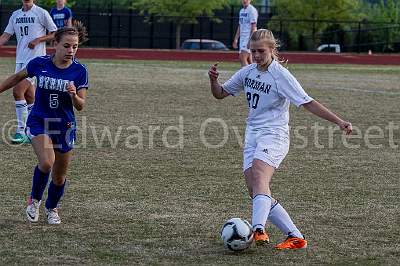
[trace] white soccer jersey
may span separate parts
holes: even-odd
[[[245,8],[242,8],[239,13],[239,18],[240,34],[240,38],[247,41],[250,37],[251,29],[251,24],[253,23],[257,23],[258,16],[258,12],[254,6],[250,5]]]
[[[287,126],[289,121],[289,106],[291,102],[298,107],[313,100],[304,90],[293,75],[277,61],[273,60],[269,66],[267,71],[264,72],[257,69],[257,64],[252,64],[242,68],[237,72],[228,80],[222,86],[225,91],[235,96],[244,91],[249,107],[249,112],[247,120],[247,125],[253,128],[278,127]]]
[[[25,64],[37,56],[42,56],[46,54],[46,46],[44,41],[36,45],[34,49],[31,49],[27,46],[30,42],[39,37],[46,35],[46,29],[50,32],[55,32],[57,28],[49,14],[46,10],[34,4],[29,11],[25,12],[21,9],[14,11],[4,32],[8,33],[12,35],[15,34],[17,39],[16,63],[23,63]]]

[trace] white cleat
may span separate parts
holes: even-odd
[[[28,200],[28,205],[26,209],[26,214],[28,221],[34,223],[38,222],[39,214],[39,208],[41,203],[42,202],[35,199],[32,199],[31,196]]]
[[[57,208],[51,209],[47,209],[46,207],[45,212],[47,216],[48,222],[48,224],[55,225],[57,225],[61,223],[61,220],[58,214],[58,210]]]

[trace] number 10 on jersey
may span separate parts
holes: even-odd
[[[29,27],[27,26],[22,27],[21,25],[20,30],[21,36],[25,36],[23,35],[27,36],[29,33]]]

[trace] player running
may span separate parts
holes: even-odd
[[[42,56],[46,54],[46,41],[52,40],[54,36],[53,34],[57,29],[48,12],[42,8],[34,4],[32,0],[22,0],[23,8],[14,11],[10,18],[7,26],[4,32],[0,37],[0,46],[4,45],[10,38],[15,33],[17,41],[16,58],[16,63],[15,74],[23,69],[31,59],[38,56]],[[13,88],[13,94],[15,101],[17,123],[17,127],[15,135],[11,140],[13,144],[25,143],[30,141],[25,134],[26,121],[28,114],[32,108],[35,95],[34,86],[32,80],[23,79]],[[46,35],[46,29],[50,33]]]
[[[31,193],[26,211],[27,218],[31,222],[38,222],[39,209],[44,191],[47,185],[48,179],[51,171],[52,178],[48,190],[48,197],[45,204],[48,224],[60,224],[61,220],[58,214],[57,206],[64,192],[67,169],[72,156],[72,151],[76,135],[76,122],[73,107],[79,111],[83,109],[86,99],[86,92],[88,88],[88,73],[86,67],[79,63],[75,57],[79,43],[86,40],[86,30],[80,22],[76,22],[73,28],[68,27],[57,30],[55,34],[55,55],[36,57],[28,63],[27,67],[6,79],[0,86],[0,93],[14,86],[22,80],[28,77],[37,77],[37,86],[35,98],[35,104],[28,118],[26,132],[32,143],[33,149],[38,159],[38,164],[34,170]]]
[[[320,117],[336,124],[348,135],[353,131],[351,123],[344,121],[321,104],[309,96],[290,72],[280,64],[277,52],[277,43],[271,31],[264,29],[260,29],[253,33],[250,40],[250,48],[255,63],[242,68],[222,85],[218,81],[218,75],[217,64],[210,67],[209,74],[212,95],[219,100],[231,95],[236,96],[243,90],[248,103],[249,110],[245,135],[243,170],[249,193],[252,198],[252,225],[255,232],[254,237],[257,244],[269,243],[269,238],[265,230],[267,218],[288,237],[285,241],[274,247],[278,249],[298,249],[307,247],[307,242],[302,234],[295,225],[286,211],[271,195],[270,184],[273,174],[284,159],[289,149],[289,106],[291,102],[297,106],[303,106],[307,110]]]
[[[250,4],[252,0],[242,0],[243,7],[239,13],[239,23],[234,39],[232,46],[235,49],[239,48],[239,59],[242,67],[252,63],[252,60],[249,48],[249,40],[252,33],[257,30],[257,25],[258,13],[256,9]],[[240,41],[239,46],[238,45],[239,39]]]

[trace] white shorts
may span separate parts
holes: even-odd
[[[248,47],[249,38],[240,38],[239,49],[239,53],[245,52],[247,53],[251,53],[250,49]]]
[[[16,63],[15,72],[16,73],[20,71],[25,68],[26,68],[28,62],[26,63]],[[27,80],[31,82],[34,86],[36,82],[35,79],[36,78],[27,78]]]
[[[20,71],[25,68],[27,64],[25,63],[16,63],[15,72],[16,73]]]
[[[290,139],[289,136],[289,131],[283,128],[273,129],[257,129],[257,130],[247,127],[245,135],[245,140],[243,154],[243,171],[244,171],[251,167],[254,159],[258,159],[277,169],[286,156],[289,150]]]

